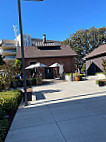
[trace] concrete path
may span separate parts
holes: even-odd
[[[5,142],[106,142],[106,87],[98,87],[95,83],[95,78],[92,77],[88,79],[89,80],[78,82],[63,82],[55,84],[39,86],[37,87],[33,87],[33,101],[28,103],[30,104],[26,107],[21,104],[16,114],[13,122]]]

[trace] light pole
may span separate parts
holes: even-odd
[[[26,75],[25,66],[24,53],[23,39],[23,32],[22,27],[22,23],[21,10],[21,4],[20,0],[18,0],[18,5],[19,19],[19,26],[20,30],[21,42],[21,50],[22,58],[23,72],[24,88],[25,96],[25,105],[29,104],[28,103],[27,98],[27,91],[26,87],[27,89],[26,80]],[[44,1],[42,0],[23,0],[26,1]]]

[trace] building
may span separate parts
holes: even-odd
[[[23,37],[23,46],[32,46],[32,42],[31,35],[24,34]],[[18,44],[18,46],[21,46],[21,35],[19,34],[17,38]]]
[[[2,57],[3,55],[3,60],[8,64],[14,64],[14,62],[16,58],[17,49],[21,44],[21,38],[19,34],[18,38],[17,36],[15,40],[9,40],[3,39],[0,41],[0,45],[3,50]],[[31,37],[32,36],[24,34],[23,37],[23,42],[24,46],[32,46]]]
[[[16,38],[15,40],[10,40],[2,39],[0,42],[0,46],[3,50],[2,57],[3,55],[3,60],[8,64],[14,64],[15,58],[16,60],[16,55],[18,47],[21,46],[21,40],[20,33]],[[31,36],[26,34],[24,34],[23,37],[23,45],[28,47],[35,46],[42,43],[43,41],[43,39],[31,38]],[[49,40],[46,42],[54,42],[58,43],[56,42],[60,43],[61,42]]]
[[[13,64],[16,58],[16,41],[14,40],[7,40],[3,39],[0,41],[0,45],[3,50],[2,57],[3,55],[3,60],[8,64]]]
[[[102,59],[105,59],[106,61],[106,44],[101,46],[100,46],[93,51],[88,55],[85,57],[84,58],[86,61],[86,69],[87,75],[95,75],[95,73],[100,72],[104,71],[103,70],[102,67],[103,69],[102,64]]]
[[[47,65],[48,66],[53,65],[51,64],[57,63],[62,64],[64,68],[64,72],[67,73],[74,72],[75,70],[74,61],[74,57],[78,55],[67,45],[66,47],[66,45],[62,45],[58,42],[54,41],[56,42],[50,41],[46,41],[46,35],[43,35],[43,40],[40,41],[35,43],[35,46],[28,47],[24,47],[25,66],[26,67],[32,64],[34,64],[38,62],[40,62]],[[43,73],[45,74],[45,78],[53,78],[53,68],[45,68],[44,72]],[[21,59],[22,58],[21,53],[21,48],[19,47],[17,51],[16,59],[17,57],[17,59]]]

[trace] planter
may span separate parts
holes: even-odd
[[[105,86],[106,84],[106,80],[103,80],[99,81],[99,86]]]
[[[79,81],[80,80],[79,77],[75,77],[75,81]]]
[[[71,76],[67,75],[65,75],[65,80],[67,81],[71,81]]]
[[[42,85],[42,81],[37,81],[36,84],[38,85]]]
[[[105,79],[106,77],[103,73],[99,73],[96,75],[97,79],[98,80]]]

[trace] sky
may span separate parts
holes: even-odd
[[[21,0],[22,16],[23,33],[31,35],[32,38],[42,38],[43,34],[46,34],[48,40],[55,40],[62,41],[69,37],[70,35],[78,30],[83,29],[88,29],[92,27],[93,26],[97,28],[106,26],[106,0],[45,0],[42,2],[23,1]],[[15,39],[15,35],[13,29],[13,25],[17,25],[18,30],[17,34],[19,34],[19,30],[18,11],[17,0],[1,0],[0,3],[0,39]]]

